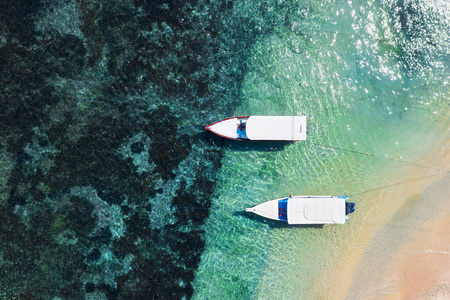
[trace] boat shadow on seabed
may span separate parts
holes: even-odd
[[[321,224],[300,224],[296,225],[288,224],[287,222],[281,221],[271,220],[260,216],[255,214],[244,211],[237,211],[233,213],[233,216],[244,217],[263,224],[267,224],[269,227],[274,228],[316,228],[321,229],[325,225]]]
[[[214,134],[210,132],[205,132],[200,135],[204,138],[207,139],[215,145],[221,147],[225,147],[231,150],[243,152],[248,151],[262,151],[267,152],[276,151],[280,151],[284,150],[286,146],[291,145],[298,142],[292,141],[259,141],[237,140],[233,140],[221,137]]]

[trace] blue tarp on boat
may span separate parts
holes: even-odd
[[[281,200],[278,201],[278,219],[283,221],[287,221],[287,212],[288,198]]]
[[[348,213],[353,213],[355,210],[355,203],[347,202],[346,203],[346,215],[350,214]]]

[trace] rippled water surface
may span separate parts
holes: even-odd
[[[431,2],[418,5],[414,2],[353,2],[322,3],[294,3],[290,9],[289,17],[270,34],[260,38],[253,46],[248,61],[248,68],[242,89],[243,100],[235,110],[234,115],[308,115],[308,141],[277,148],[264,145],[229,146],[223,159],[210,217],[206,224],[207,244],[195,282],[196,299],[249,296],[255,299],[283,298],[288,299],[341,297],[345,285],[335,279],[346,268],[354,264],[353,253],[364,249],[372,233],[361,228],[362,223],[374,228],[390,217],[405,199],[384,199],[386,189],[405,180],[413,168],[421,164],[420,157],[424,157],[436,147],[448,151],[448,143],[441,144],[443,139],[448,141],[449,61],[448,4]],[[326,226],[322,228],[283,228],[230,213],[270,200],[290,194],[347,195],[356,203],[357,211],[344,226]],[[417,228],[417,220],[398,224],[400,232],[387,229],[383,232],[388,241],[399,241],[399,236],[412,234],[408,226]],[[423,165],[414,180],[445,173],[438,160],[431,165]],[[364,287],[376,295],[380,291],[370,289],[366,281],[357,283],[358,288],[351,297],[362,297],[356,291]],[[377,250],[385,254],[399,246],[385,242]],[[383,265],[382,253],[371,264]],[[425,220],[432,217],[432,213],[421,215]],[[441,200],[435,205],[442,208],[445,203]],[[341,294],[332,294],[340,288]]]

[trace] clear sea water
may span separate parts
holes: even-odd
[[[383,279],[396,250],[448,206],[446,197],[423,197],[406,187],[448,174],[450,79],[450,4],[447,0],[317,1],[304,0],[234,1],[122,1],[66,0],[29,2],[7,0],[0,13],[0,219],[0,299],[336,299],[384,298],[397,292],[396,282],[381,291],[369,278]],[[357,206],[348,223],[340,226],[290,227],[241,214],[246,207],[288,195],[348,195]],[[231,142],[206,133],[203,126],[227,117],[242,115],[307,115],[308,141],[287,144]]]
[[[436,147],[448,147],[448,135],[450,59],[449,54],[450,4],[443,1],[343,1],[323,2],[291,1],[286,24],[279,24],[274,32],[257,40],[252,46],[242,89],[242,99],[232,115],[308,115],[309,134],[306,142],[292,144],[280,149],[262,149],[250,144],[227,148],[214,194],[211,215],[206,223],[207,243],[194,283],[194,299],[327,299],[334,297],[331,291],[340,290],[333,280],[345,268],[352,265],[351,249],[362,250],[370,234],[359,229],[367,218],[381,223],[394,214],[405,199],[383,199],[384,187],[398,183],[409,174],[411,168]],[[356,203],[356,211],[345,226],[326,226],[322,228],[279,228],[232,213],[268,200],[292,194],[299,195],[351,195],[350,200]],[[446,173],[437,165],[423,166],[423,172],[414,179]],[[416,220],[401,224],[401,235],[412,235],[407,226],[417,228]],[[396,230],[384,230],[387,240],[395,240],[399,236]],[[251,13],[252,2],[241,3],[243,12]],[[375,249],[395,248],[396,244],[383,243]],[[350,299],[361,299],[362,293],[350,292]],[[278,11],[274,2],[263,9]],[[428,212],[417,219],[428,218],[437,213]],[[372,263],[383,265],[380,255]],[[371,292],[370,283],[366,281],[362,286]],[[368,293],[368,297],[384,297]]]

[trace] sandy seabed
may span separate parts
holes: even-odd
[[[450,299],[450,171],[450,142],[446,134],[432,153],[428,153],[421,163],[409,170],[407,177],[401,179],[402,184],[379,192],[375,197],[374,203],[363,219],[357,220],[353,233],[354,240],[341,250],[343,259],[338,261],[331,268],[340,272],[332,272],[326,287],[318,288],[322,291],[320,296],[326,299]],[[392,208],[392,214],[382,214],[388,208]],[[436,168],[424,168],[424,166],[436,166]],[[393,183],[400,178],[392,178]]]

